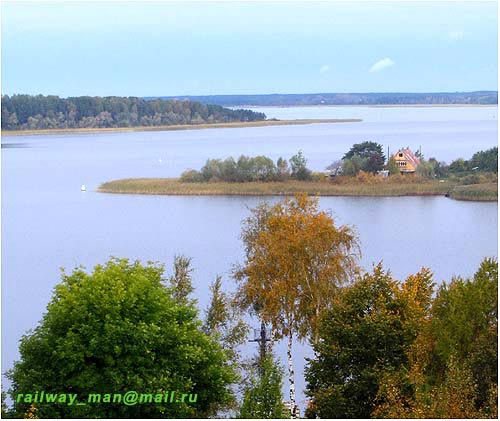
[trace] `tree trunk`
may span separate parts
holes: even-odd
[[[293,334],[294,333],[290,332],[288,338],[288,347],[287,354],[288,358],[289,378],[290,398],[290,402],[291,418],[294,419],[297,417],[297,410],[295,396],[294,370],[293,365],[292,354],[292,350]]]
[[[259,355],[260,353],[260,361],[259,368],[261,376],[264,376],[264,361],[266,357],[267,349],[267,341],[268,341],[266,329],[266,325],[264,321],[261,321],[260,338],[259,344],[260,348]]]

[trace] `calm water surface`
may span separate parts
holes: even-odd
[[[208,305],[208,285],[217,274],[224,275],[227,290],[235,287],[229,275],[232,265],[242,261],[242,248],[239,239],[240,223],[263,198],[247,197],[170,197],[99,194],[93,191],[101,182],[124,177],[162,177],[177,176],[188,167],[199,168],[207,158],[244,154],[289,157],[301,148],[313,169],[320,170],[347,151],[353,143],[369,140],[380,142],[394,150],[400,146],[421,147],[425,155],[448,161],[460,157],[468,158],[476,151],[497,145],[497,108],[412,108],[306,107],[265,110],[266,114],[283,118],[344,117],[362,117],[366,121],[359,123],[184,131],[79,135],[6,137],[2,139],[2,315],[2,369],[7,371],[18,356],[18,342],[23,333],[34,327],[42,315],[60,276],[60,267],[72,268],[81,264],[89,268],[113,256],[165,262],[169,268],[175,254],[183,254],[193,258],[196,297],[202,310]],[[321,198],[321,206],[332,211],[337,223],[353,225],[358,232],[363,252],[362,264],[367,270],[381,259],[396,277],[402,278],[424,266],[434,270],[436,283],[449,279],[454,275],[471,276],[484,256],[497,256],[497,203],[458,202],[442,197],[415,198]],[[296,359],[298,389],[304,388],[301,373],[309,348],[299,344]],[[285,357],[284,344],[279,344],[276,352]],[[80,192],[80,184],[86,184],[88,192]],[[254,345],[250,345],[245,352],[254,352]],[[299,397],[303,407],[304,396],[300,392]]]

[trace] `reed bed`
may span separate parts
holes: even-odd
[[[270,196],[274,195],[283,196],[293,195],[297,193],[306,193],[311,195],[328,196],[409,196],[446,195],[454,186],[447,182],[441,182],[434,180],[416,181],[412,180],[404,181],[388,181],[391,179],[381,180],[377,182],[365,182],[354,179],[352,183],[334,182],[330,180],[308,181],[302,181],[292,180],[284,182],[252,182],[238,183],[216,182],[185,183],[173,178],[140,178],[136,179],[122,179],[103,183],[97,191],[107,193],[135,194],[174,195],[241,195]]]
[[[450,197],[457,200],[476,201],[498,201],[498,183],[484,183],[482,184],[475,184],[463,186],[458,186],[453,189],[450,193]]]

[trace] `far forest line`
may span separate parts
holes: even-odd
[[[148,100],[136,97],[94,97],[88,96],[61,98],[57,96],[2,95],[1,126],[2,130],[30,130],[84,128],[106,128],[152,126],[158,126],[217,123],[248,122],[266,120],[266,114],[243,109],[230,109],[217,105],[203,104],[199,102],[182,100]]]

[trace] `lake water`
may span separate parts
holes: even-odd
[[[289,157],[302,148],[311,169],[320,170],[343,155],[353,143],[374,140],[395,151],[399,146],[421,147],[425,156],[447,161],[460,157],[469,158],[475,151],[497,146],[497,109],[493,107],[428,108],[305,107],[301,108],[267,108],[263,110],[269,117],[290,118],[327,118],[362,117],[365,121],[356,123],[160,132],[3,137],[2,145],[2,369],[7,371],[18,356],[18,341],[27,330],[33,328],[40,319],[60,277],[59,267],[72,268],[81,264],[89,268],[114,256],[166,262],[169,269],[175,254],[183,254],[193,258],[195,292],[200,308],[205,309],[208,303],[208,286],[218,273],[223,275],[226,289],[235,288],[230,276],[232,265],[242,261],[242,249],[239,239],[240,223],[263,198],[249,197],[179,197],[99,194],[94,191],[101,182],[124,177],[177,177],[185,168],[200,168],[206,159],[243,154]],[[497,256],[498,203],[459,202],[442,197],[363,198],[321,198],[321,206],[332,211],[337,223],[353,225],[358,232],[363,252],[362,264],[367,270],[381,259],[397,278],[402,278],[424,266],[432,268],[437,283],[456,275],[471,276],[484,256]],[[298,343],[295,358],[298,392],[305,386],[301,376],[308,347]],[[285,360],[284,344],[278,344],[276,351]],[[246,353],[256,351],[256,345],[248,345]],[[304,407],[304,395],[299,393],[300,405]],[[79,192],[82,184],[87,185],[87,192]]]

